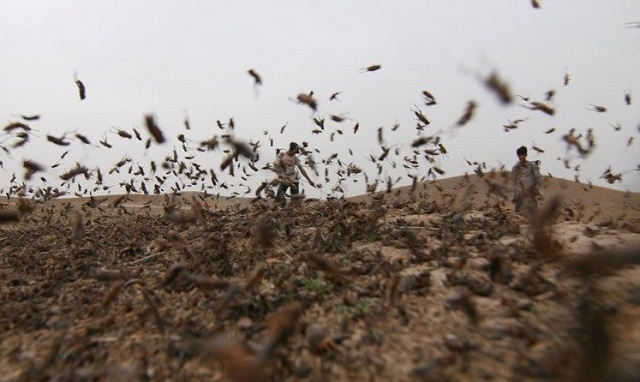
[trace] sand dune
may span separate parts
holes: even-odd
[[[551,197],[558,196],[563,202],[565,219],[578,221],[599,223],[608,222],[625,222],[631,225],[640,225],[640,192],[625,192],[604,187],[583,184],[564,179],[546,177],[541,188],[544,199],[541,203],[541,208]],[[465,207],[478,208],[485,205],[498,203],[505,208],[512,208],[510,186],[507,173],[490,173],[481,177],[475,174],[439,179],[420,183],[415,186],[407,186],[394,188],[389,192],[379,190],[375,195],[382,197],[388,202],[401,202],[411,200],[426,199],[440,205],[449,204],[458,209]],[[248,206],[254,198],[247,197],[235,197],[208,195],[197,192],[184,192],[178,195],[148,195],[140,194],[95,196],[94,200],[103,206],[107,206],[122,198],[122,205],[130,207],[152,206],[154,210],[169,203],[173,204],[186,205],[198,200],[207,204],[210,208],[223,209],[234,206]],[[89,202],[89,198],[70,197],[53,200],[53,204],[66,203],[73,205],[81,205]],[[346,200],[358,203],[372,201],[372,194],[366,194],[346,198]],[[4,204],[14,204],[10,200]]]

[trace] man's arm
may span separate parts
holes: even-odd
[[[540,183],[543,177],[540,172],[539,169],[538,165],[534,162],[531,162],[532,172],[535,179],[535,181],[536,185]]]
[[[297,162],[297,166],[300,172],[310,184],[312,187],[316,187],[316,185],[310,178],[302,166],[298,163]]]

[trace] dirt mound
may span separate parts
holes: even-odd
[[[300,201],[280,210],[267,200],[246,201],[216,208],[208,198],[162,199],[148,204],[146,199],[125,203],[78,201],[39,204],[19,221],[0,225],[0,302],[0,379],[4,381],[51,380],[228,380],[437,381],[488,380],[636,380],[640,374],[640,289],[638,269],[640,238],[633,216],[637,216],[637,195],[620,193],[616,212],[600,201],[601,214],[593,214],[572,204],[570,186],[564,189],[564,204],[556,202],[549,187],[542,212],[531,223],[512,213],[508,195],[501,195],[498,178],[462,177],[451,181],[348,200]],[[607,190],[588,189],[581,200]]]

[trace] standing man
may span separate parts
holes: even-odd
[[[296,155],[301,151],[300,147],[296,142],[291,142],[288,150],[279,152],[274,163],[274,169],[277,175],[279,183],[278,189],[276,195],[276,200],[282,204],[286,204],[285,197],[285,193],[289,187],[291,190],[291,195],[299,195],[299,181],[298,170],[302,174],[312,187],[316,187],[316,184],[311,180],[302,166],[299,159]]]
[[[524,145],[517,149],[516,153],[519,161],[512,167],[511,176],[512,186],[514,193],[514,197],[515,211],[529,218],[538,208],[536,197],[538,194],[538,185],[542,178],[536,163],[527,161],[527,149]]]

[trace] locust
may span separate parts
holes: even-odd
[[[360,71],[360,73],[371,72],[376,71],[380,69],[381,69],[381,65],[377,64],[373,65],[372,65],[365,68],[361,68]]]
[[[155,121],[155,117],[152,115],[146,115],[145,118],[145,123],[147,128],[152,136],[156,142],[160,144],[165,142],[165,140],[164,136],[162,132],[158,126]]]
[[[86,97],[86,90],[85,86],[82,81],[80,81],[77,75],[77,72],[74,72],[74,79],[75,83],[78,88],[80,100],[84,100]]]
[[[298,103],[305,104],[315,111],[317,110],[317,102],[312,96],[312,95],[301,93],[302,94],[298,94],[297,99]]]

